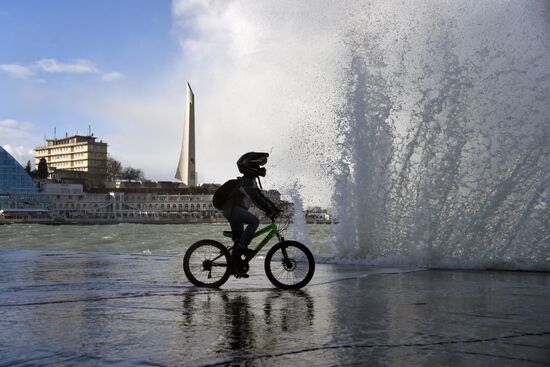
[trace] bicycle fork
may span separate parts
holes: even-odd
[[[276,233],[276,235],[281,245],[281,251],[283,255],[283,260],[282,262],[284,267],[290,267],[293,265],[292,264],[289,257],[287,252],[287,248],[284,244],[284,237],[282,236],[278,233]]]

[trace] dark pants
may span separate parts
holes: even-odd
[[[247,248],[252,239],[255,232],[259,225],[259,219],[247,210],[238,206],[231,207],[227,207],[223,209],[223,213],[230,223],[231,229],[233,233],[233,238],[240,238],[239,241],[238,247]],[[244,229],[244,224],[247,224],[246,229]]]

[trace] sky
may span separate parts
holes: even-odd
[[[268,1],[244,0],[0,0],[0,144],[23,164],[33,157],[33,148],[44,144],[44,138],[59,137],[92,131],[96,137],[108,143],[109,154],[124,165],[142,169],[147,179],[173,181],[181,149],[187,82],[192,86],[195,96],[196,130],[196,158],[199,183],[222,182],[239,175],[235,162],[246,151],[270,152],[264,186],[285,192],[297,189],[308,204],[329,205],[334,187],[334,170],[339,161],[345,161],[341,148],[342,127],[338,125],[351,79],[349,72],[352,58],[374,39],[382,45],[389,63],[383,67],[389,72],[392,66],[401,67],[401,41],[415,46],[408,50],[414,65],[424,65],[427,41],[433,31],[428,24],[436,13],[454,35],[460,55],[475,55],[479,45],[483,54],[486,44],[468,39],[482,33],[491,46],[505,50],[518,49],[511,61],[528,54],[514,40],[532,39],[541,44],[546,40],[537,38],[548,26],[542,10],[548,12],[548,1],[514,2],[465,0],[460,2],[385,0],[350,0],[339,2],[331,0],[288,0]],[[515,17],[515,7],[529,9],[529,17]]]
[[[33,158],[33,148],[44,144],[44,138],[58,137],[91,131],[99,139],[108,143],[109,154],[126,166],[141,168],[149,180],[173,180],[181,147],[187,82],[191,84],[195,95],[197,167],[199,182],[223,182],[238,175],[236,160],[246,151],[266,151],[271,154],[265,186],[281,189],[307,186],[315,202],[328,202],[330,186],[322,167],[331,146],[321,139],[309,139],[319,132],[319,122],[327,119],[326,113],[336,103],[330,87],[335,81],[339,44],[336,37],[341,16],[333,5],[329,13],[322,9],[326,1],[296,3],[292,1],[271,2],[192,0],[102,0],[86,1],[52,0],[0,0],[0,144],[23,164]]]
[[[44,137],[52,138],[56,129],[58,137],[68,134],[87,133],[90,127],[93,133],[110,144],[110,153],[121,160],[131,153],[122,145],[116,145],[108,138],[121,132],[111,129],[117,116],[106,108],[105,101],[109,100],[116,106],[116,99],[138,89],[146,94],[148,88],[165,75],[179,56],[179,45],[174,35],[172,21],[172,4],[168,1],[119,0],[115,1],[30,1],[1,0],[0,5],[0,113],[0,143],[18,159],[24,163],[32,157],[32,148],[43,143]],[[136,165],[140,162],[131,160],[125,164]]]

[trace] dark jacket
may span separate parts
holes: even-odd
[[[275,211],[276,207],[271,200],[266,197],[257,186],[257,178],[254,176],[243,175],[239,180],[240,184],[238,192],[235,192],[232,202],[233,205],[240,206],[247,209],[252,205],[255,205],[265,212],[268,213]]]

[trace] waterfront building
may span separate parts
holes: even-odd
[[[212,194],[196,194],[177,192],[170,192],[157,186],[146,189],[123,187],[103,192],[84,192],[82,184],[72,184],[44,183],[43,188],[44,193],[48,195],[51,201],[51,217],[53,222],[76,222],[83,223],[87,222],[100,223],[125,222],[138,223],[197,223],[225,221],[221,213],[212,206]]]
[[[105,179],[107,166],[107,143],[99,141],[92,135],[85,136],[79,135],[74,135],[59,139],[46,139],[46,145],[44,146],[35,148],[35,165],[38,166],[39,161],[43,158],[46,160],[51,177],[72,177],[79,176],[81,181],[88,187],[100,187]]]
[[[42,185],[43,191],[51,200],[50,215],[52,222],[59,223],[117,223],[121,222],[134,223],[223,223],[227,222],[221,211],[213,207],[212,200],[213,194],[217,185],[210,184],[192,188],[182,187],[182,183],[168,182],[151,182],[144,184],[133,182],[116,182],[110,187],[92,192],[84,192],[82,184],[64,184],[47,182]],[[281,195],[275,190],[271,190],[266,194],[283,209],[288,210],[290,203],[282,201],[277,202]],[[253,210],[264,221],[269,221],[258,208]]]
[[[307,223],[331,223],[333,222],[333,218],[330,214],[327,209],[325,209],[318,207],[312,207],[305,211],[305,214]]]
[[[0,147],[0,223],[26,221],[47,221],[48,217],[49,199],[39,191],[37,187],[28,173],[7,151]]]
[[[194,97],[193,92],[188,82],[187,87],[187,101],[183,134],[182,145],[180,156],[175,178],[182,182],[189,187],[193,187],[197,185],[197,177],[195,155],[195,120]]]

